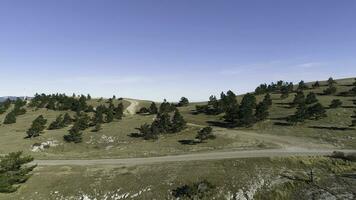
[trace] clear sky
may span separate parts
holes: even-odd
[[[290,81],[325,79],[331,76],[338,78],[356,76],[356,0],[267,0],[179,0],[173,1],[161,0],[38,0],[0,0],[0,96],[15,95],[32,95],[37,92],[54,93],[80,93],[108,97],[113,95],[127,97],[156,100],[166,98],[171,101],[176,101],[180,96],[185,96],[192,100],[206,100],[209,96],[230,89],[240,94],[254,89],[258,84],[282,79]]]

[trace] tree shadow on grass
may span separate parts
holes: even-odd
[[[332,130],[344,131],[349,130],[355,130],[354,128],[344,127],[339,127],[329,126],[331,127],[323,126],[309,126],[309,128],[319,129]]]
[[[138,133],[131,133],[126,136],[128,136],[134,138],[141,138],[144,136],[142,134]]]
[[[183,145],[195,145],[200,143],[202,143],[194,140],[187,139],[183,139],[185,140],[179,140],[178,142],[182,144]]]
[[[237,127],[236,123],[232,123],[223,121],[207,121],[208,124],[212,126],[214,126],[226,128],[233,128]]]
[[[343,108],[356,108],[356,106],[340,106]]]
[[[274,125],[281,126],[293,126],[293,124],[286,122],[274,122]]]

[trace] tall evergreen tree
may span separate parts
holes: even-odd
[[[187,106],[189,104],[189,100],[185,97],[181,97],[180,102],[179,100],[178,106],[181,106],[179,107],[183,106]]]
[[[121,103],[119,103],[116,108],[115,111],[115,116],[113,116],[117,119],[121,120],[123,116],[124,108],[123,104]]]
[[[330,106],[328,107],[333,108],[337,108],[341,106],[342,106],[342,101],[339,99],[333,99],[331,102]]]
[[[157,114],[158,113],[158,109],[155,103],[156,102],[152,102],[149,109],[149,113],[152,114]]]
[[[113,110],[109,108],[106,114],[106,122],[109,123],[113,121],[114,119],[114,114]]]
[[[304,104],[305,102],[305,97],[303,92],[302,91],[298,91],[296,95],[295,96],[294,100],[293,101],[293,105],[295,105]]]
[[[253,111],[253,110],[256,106],[256,100],[255,96],[249,93],[247,93],[243,98],[240,105],[239,111],[239,115],[238,120],[239,118],[239,124],[242,126],[251,126],[255,121],[255,117]]]
[[[12,111],[8,113],[5,118],[3,123],[6,124],[11,124],[16,123],[16,116],[15,112]]]
[[[272,105],[272,101],[271,97],[269,93],[267,93],[264,97],[263,101],[268,107]]]
[[[330,87],[334,85],[334,84],[338,84],[337,83],[331,76],[327,81],[328,86]]]
[[[309,88],[308,87],[304,82],[305,81],[301,80],[298,85],[297,91],[298,90],[302,90],[301,91]]]
[[[329,84],[328,88],[324,90],[324,94],[327,95],[335,94],[337,92],[337,88],[332,84]]]
[[[176,109],[172,119],[172,132],[174,133],[182,131],[186,126],[186,122],[183,117],[180,113],[178,109]]]
[[[316,95],[314,92],[310,92],[307,96],[305,100],[305,103],[308,104],[312,104],[318,102],[318,98],[317,100]]]
[[[26,135],[27,133],[27,138],[30,138],[39,136],[41,132],[45,129],[45,124],[46,126],[47,120],[41,115],[40,115],[33,121],[31,127],[27,130]]]
[[[323,117],[326,117],[326,112],[324,107],[319,103],[316,104],[311,106],[307,109],[307,114],[308,112],[307,116],[310,118],[318,120],[319,119]]]
[[[72,117],[67,113],[65,113],[63,118],[63,122],[65,126],[66,126],[72,123],[73,121]]]
[[[57,117],[49,126],[48,129],[51,130],[60,129],[66,126],[65,125],[65,124],[63,120],[63,116],[62,114],[58,116]]]
[[[305,103],[300,103],[299,105],[298,103],[297,109],[294,115],[292,116],[288,119],[289,121],[294,123],[303,122],[307,119],[309,118],[308,113],[307,107]]]
[[[313,85],[312,83],[312,88],[315,89],[320,87],[320,85],[319,81],[316,81]]]
[[[70,129],[68,134],[63,136],[64,140],[67,142],[71,142],[78,143],[82,142],[82,134],[80,125],[77,121],[71,129]]]
[[[266,119],[269,115],[268,108],[268,106],[265,101],[263,101],[259,103],[256,107],[255,117],[257,121],[261,121]]]

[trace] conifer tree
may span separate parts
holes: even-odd
[[[318,98],[317,100],[316,96],[314,92],[310,92],[307,96],[305,100],[305,103],[308,104],[312,104],[318,102]]]
[[[337,83],[331,76],[327,81],[327,84],[329,87],[332,86]]]
[[[16,123],[16,116],[15,112],[12,111],[8,113],[5,118],[3,123],[6,124],[11,124]]]
[[[33,121],[31,127],[27,130],[26,135],[27,133],[27,138],[30,138],[39,136],[41,132],[45,129],[45,124],[46,126],[47,120],[41,115],[40,115]]]
[[[176,109],[172,119],[172,132],[174,133],[182,131],[186,126],[186,122],[183,117],[180,113],[178,109]]]
[[[49,124],[48,130],[60,129],[66,126],[65,125],[65,124],[63,120],[63,116],[62,114],[58,116],[57,117],[50,125]]]
[[[185,97],[181,97],[181,98],[178,104],[179,107],[186,106],[189,104],[189,100]]]
[[[196,139],[197,139],[201,142],[203,142],[205,140],[210,139],[214,139],[215,137],[212,133],[212,129],[209,125],[209,127],[205,127],[199,130],[197,134]]]
[[[113,121],[114,119],[114,113],[112,109],[109,109],[107,113],[106,114],[106,123],[109,123]]]
[[[323,117],[326,117],[326,112],[324,107],[319,103],[316,104],[311,106],[307,109],[307,114],[308,118],[316,119],[317,120]]]
[[[319,81],[316,81],[312,86],[313,89],[319,88],[320,86],[320,85]]]
[[[307,119],[309,118],[307,108],[305,103],[300,103],[299,105],[298,103],[297,109],[294,115],[292,116],[288,119],[289,121],[294,123],[303,122]]]
[[[161,113],[158,113],[156,118],[152,125],[155,124],[159,131],[159,133],[168,133],[172,130],[171,129],[172,124],[171,123],[169,114],[165,112]]]
[[[158,109],[155,103],[156,102],[152,102],[149,109],[149,113],[152,114],[157,114],[158,113]]]
[[[298,90],[302,91],[303,90],[308,89],[308,86],[303,82],[305,81],[301,80],[298,85],[297,91]]]
[[[116,108],[115,111],[115,116],[113,116],[117,119],[121,120],[123,116],[124,107],[122,103],[119,103]]]
[[[267,93],[264,97],[263,101],[268,107],[272,105],[272,101],[271,97],[269,93]]]
[[[342,106],[342,101],[339,99],[333,99],[331,102],[330,106],[328,107],[333,108],[337,108],[341,106]]]
[[[293,101],[293,105],[295,105],[304,104],[305,102],[305,97],[303,92],[302,91],[298,91],[296,95],[295,96],[294,100]]]
[[[77,121],[71,129],[70,129],[68,134],[63,136],[64,140],[67,142],[71,142],[78,143],[82,142],[82,134],[80,126],[78,122]]]
[[[255,117],[257,121],[261,121],[266,119],[269,115],[268,108],[268,104],[267,106],[266,102],[263,101],[259,103],[256,107]]]
[[[69,114],[67,113],[66,112],[63,118],[63,124],[66,126],[72,123],[73,121],[73,120]]]
[[[256,100],[255,96],[249,93],[247,93],[243,98],[240,105],[239,111],[239,115],[238,120],[239,118],[239,124],[242,126],[251,126],[255,121],[255,117],[253,111],[253,110],[256,106]]]
[[[335,94],[337,92],[337,88],[332,84],[329,84],[328,88],[324,90],[324,94],[327,95]]]
[[[238,122],[239,116],[239,105],[237,103],[234,105],[232,105],[228,107],[223,118],[226,119],[224,120],[231,123],[235,123]]]

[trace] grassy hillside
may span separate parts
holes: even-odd
[[[126,115],[122,120],[104,124],[100,132],[91,132],[92,128],[85,130],[83,136],[83,143],[76,144],[63,142],[63,135],[67,134],[69,127],[57,130],[47,130],[39,137],[24,140],[26,130],[30,127],[32,122],[37,116],[42,115],[48,120],[47,125],[63,112],[44,109],[36,109],[26,108],[28,113],[18,116],[16,124],[0,124],[0,154],[21,150],[38,158],[53,158],[57,159],[72,158],[88,158],[139,157],[186,153],[191,152],[230,149],[250,149],[273,148],[283,145],[282,143],[290,141],[291,145],[295,143],[301,146],[320,148],[324,147],[347,148],[356,148],[356,131],[353,127],[349,127],[352,118],[350,117],[355,109],[352,103],[353,97],[318,95],[319,101],[326,107],[330,104],[331,100],[337,98],[343,102],[343,107],[327,110],[327,117],[317,121],[309,121],[296,125],[285,125],[285,118],[295,113],[295,108],[289,108],[289,104],[293,99],[295,94],[290,94],[287,99],[281,100],[279,94],[272,94],[273,104],[270,110],[270,116],[267,120],[260,122],[249,128],[242,128],[226,129],[215,126],[214,133],[217,138],[208,142],[195,145],[183,145],[178,141],[194,139],[197,131],[203,126],[222,121],[220,115],[194,114],[196,103],[192,103],[188,106],[178,108],[188,123],[188,128],[177,134],[165,135],[154,141],[148,141],[130,136],[131,133],[137,133],[136,128],[145,123],[152,123],[155,115]],[[38,152],[31,152],[32,144],[55,140],[57,146]],[[337,80],[338,93],[349,90],[354,79]],[[95,107],[101,104],[107,104],[105,100],[91,99],[87,103]],[[137,110],[141,107],[148,107],[151,102],[147,101],[139,101]],[[327,87],[323,86],[315,90],[306,90],[305,94],[311,91],[320,93]],[[123,99],[124,108],[128,107],[131,103]],[[286,136],[282,142],[277,142],[279,136]],[[6,112],[0,116],[0,122],[4,119]],[[256,99],[261,100],[264,95],[259,95]],[[121,101],[115,100],[113,104],[117,105]],[[241,101],[242,96],[238,96],[238,101]],[[325,81],[320,84],[325,85]]]

